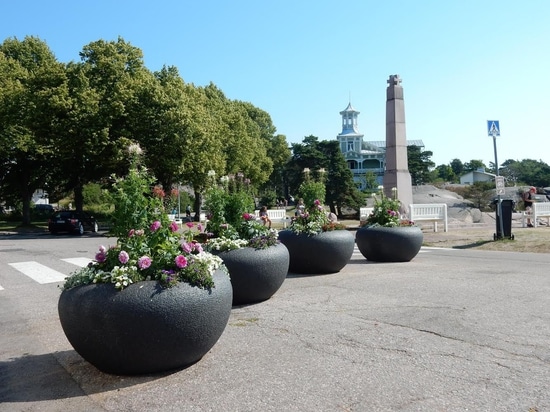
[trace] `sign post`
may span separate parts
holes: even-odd
[[[495,181],[497,196],[497,211],[499,219],[500,236],[494,237],[499,239],[504,237],[503,225],[502,206],[501,194],[505,193],[504,192],[504,178],[499,176],[499,166],[498,162],[497,153],[496,137],[500,135],[500,128],[498,120],[487,120],[488,135],[493,137],[494,149],[495,164],[496,174]]]

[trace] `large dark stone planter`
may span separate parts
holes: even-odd
[[[233,289],[233,305],[240,305],[260,302],[269,299],[281,286],[285,279],[288,272],[289,264],[289,252],[283,243],[263,249],[256,249],[248,247],[234,250],[215,253],[221,258],[228,269]]]
[[[217,270],[214,274],[215,287],[209,290],[193,287],[183,282],[171,288],[162,288],[157,281],[146,281],[133,284],[121,291],[116,290],[112,284],[95,284],[76,287],[62,292],[58,304],[60,321],[67,338],[75,350],[86,360],[103,372],[122,375],[153,373],[184,367],[201,359],[216,343],[227,325],[232,306],[232,288],[228,275]]]
[[[322,274],[339,272],[349,261],[353,253],[355,240],[353,234],[346,230],[338,230],[323,232],[314,236],[308,236],[305,234],[296,234],[289,230],[284,230],[279,232],[279,240],[288,248],[290,255],[290,260],[289,271],[293,273],[302,274]]]
[[[361,253],[367,260],[379,262],[407,262],[413,259],[417,254],[422,246],[423,238],[423,234],[420,228],[415,226],[405,226],[401,227],[364,227],[357,230],[356,235],[356,243]]]

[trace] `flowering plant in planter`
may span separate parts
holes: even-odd
[[[374,206],[373,210],[366,220],[361,222],[361,226],[397,227],[398,226],[415,226],[414,222],[402,217],[399,211],[401,203],[397,198],[397,193],[396,188],[393,188],[394,197],[392,198],[385,196],[382,190],[383,186],[379,186],[381,193],[380,198],[373,194],[374,202]]]
[[[238,174],[237,179],[226,177],[220,179],[222,183],[221,187],[214,187],[209,190],[207,196],[207,206],[209,210],[208,236],[204,245],[206,250],[219,252],[233,250],[245,247],[252,247],[256,249],[264,249],[278,244],[278,231],[267,227],[263,224],[256,220],[256,216],[248,211],[254,209],[254,201],[252,196],[248,191],[249,180]]]
[[[269,229],[257,221],[254,215],[246,212],[242,214],[242,221],[239,222],[236,228],[229,224],[221,224],[218,233],[218,237],[211,237],[206,241],[205,246],[206,250],[211,251],[226,251],[238,249],[244,247],[251,247],[257,249],[264,249],[279,244],[277,229]]]
[[[151,193],[151,178],[145,169],[139,167],[139,156],[142,152],[136,144],[129,148],[132,164],[127,177],[116,179],[113,185],[114,193],[113,197],[115,206],[113,233],[118,237],[116,245],[110,247],[100,246],[94,260],[87,266],[74,273],[65,280],[64,289],[69,289],[76,286],[95,283],[112,283],[119,291],[133,283],[148,280],[157,280],[167,287],[172,286],[179,282],[184,282],[203,288],[210,288],[214,286],[212,275],[218,269],[224,269],[222,259],[203,250],[201,244],[191,240],[181,233],[177,222],[169,222],[161,198]]]
[[[303,212],[292,218],[289,230],[297,234],[306,234],[309,236],[313,236],[323,232],[337,230],[342,230],[346,229],[345,225],[330,220],[329,217],[319,199],[316,199],[311,207],[308,208]]]

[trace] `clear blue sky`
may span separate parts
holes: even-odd
[[[279,133],[285,135],[289,143],[302,141],[304,136],[315,135],[321,140],[335,139],[341,128],[340,113],[350,102],[359,112],[359,128],[367,140],[385,140],[385,107],[387,79],[392,74],[400,74],[404,91],[408,140],[421,139],[437,165],[447,164],[455,157],[465,162],[478,158],[488,164],[495,161],[493,139],[487,135],[487,120],[500,120],[501,135],[497,140],[498,161],[532,159],[550,163],[549,101],[550,93],[550,1],[467,0],[453,1],[431,0],[397,0],[390,2],[366,0],[333,1],[323,0],[232,1],[212,0],[192,1],[97,0],[93,2],[74,0],[20,0],[2,2],[0,17],[0,41],[13,36],[21,40],[27,35],[34,35],[46,42],[60,62],[77,61],[84,45],[100,39],[111,41],[120,37],[143,51],[146,66],[154,72],[166,65],[176,66],[185,81],[202,87],[212,81],[231,99],[247,101],[269,113]]]

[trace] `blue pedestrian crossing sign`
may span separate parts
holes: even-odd
[[[487,123],[488,131],[488,135],[491,136],[500,136],[500,132],[499,121],[497,120],[488,120]]]

